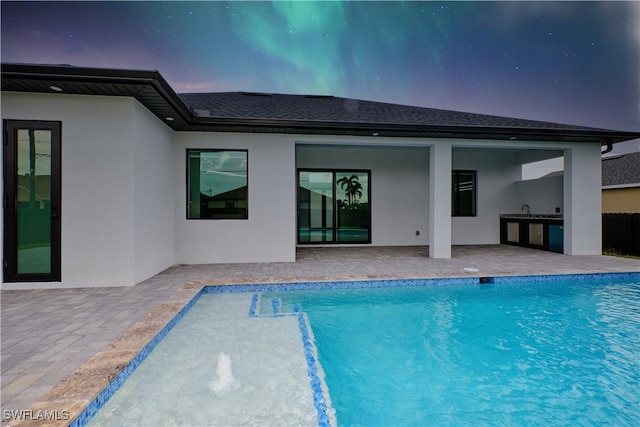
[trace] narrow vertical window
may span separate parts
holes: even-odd
[[[247,178],[248,164],[248,154],[246,150],[237,151],[225,150],[187,150],[187,219],[248,219],[248,182]]]
[[[476,216],[477,214],[476,204],[477,196],[477,171],[464,171],[454,170],[452,173],[452,216]]]

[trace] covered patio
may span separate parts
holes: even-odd
[[[557,274],[576,274],[606,272],[640,272],[640,264],[637,260],[595,255],[572,256],[518,247],[498,245],[453,246],[451,259],[429,259],[427,246],[393,247],[314,247],[297,249],[297,261],[289,263],[257,263],[202,265],[176,265],[149,279],[130,287],[3,290],[1,294],[2,411],[32,408],[62,411],[77,408],[79,401],[60,395],[62,391],[89,398],[93,385],[75,381],[77,373],[107,354],[104,350],[114,340],[127,334],[132,345],[140,349],[150,340],[145,334],[134,332],[164,325],[203,285],[407,278],[431,278],[446,277]],[[59,384],[75,371],[74,377],[66,380],[63,388]],[[3,425],[10,420],[3,418]]]

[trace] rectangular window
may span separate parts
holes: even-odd
[[[247,177],[248,165],[248,152],[244,150],[191,150],[187,151],[187,219],[248,219],[248,181]]]
[[[477,214],[476,209],[477,175],[476,171],[468,171],[454,170],[452,173],[452,216],[476,216]]]

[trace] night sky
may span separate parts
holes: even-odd
[[[233,2],[151,2],[2,2],[2,62],[40,63],[151,70],[159,70],[177,92],[248,91],[304,94],[321,94],[624,130],[640,130],[640,2]]]

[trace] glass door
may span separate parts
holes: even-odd
[[[299,183],[298,202],[299,206],[298,215],[298,238],[300,243],[313,243],[334,242],[334,196],[333,173],[328,171],[299,171]]]
[[[370,210],[369,171],[307,170],[299,170],[298,175],[298,243],[370,243]]]
[[[369,188],[369,172],[347,172],[336,172],[336,176],[337,223],[336,238],[337,242],[354,243],[366,243],[370,242],[369,228],[370,215],[368,187]]]
[[[5,263],[4,280],[9,282],[32,281],[61,281],[60,242],[61,238],[60,203],[60,142],[61,124],[57,122],[23,121],[6,120],[5,125],[5,159],[4,172],[5,176],[4,247]]]

